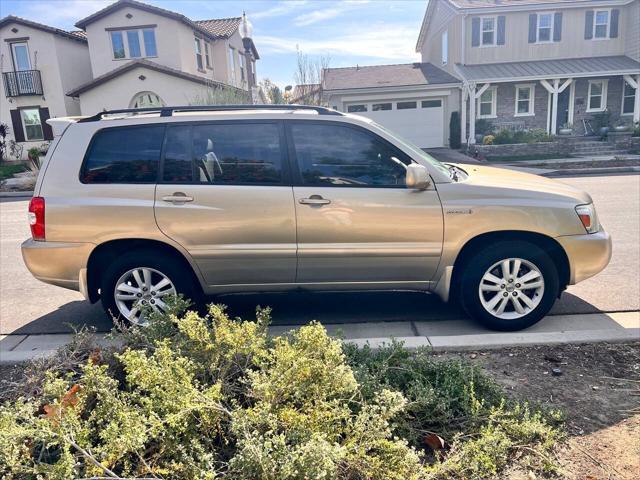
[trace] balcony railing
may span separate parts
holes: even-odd
[[[43,94],[40,70],[22,70],[24,71],[6,72],[2,73],[5,92],[5,97],[13,97],[31,95],[41,95]]]

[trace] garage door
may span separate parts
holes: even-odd
[[[422,148],[442,147],[444,143],[444,118],[443,103],[441,98],[430,98],[428,99],[379,101],[367,103],[359,102],[345,105],[347,112],[368,117]]]

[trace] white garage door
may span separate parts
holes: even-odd
[[[426,99],[406,100],[397,100],[351,103],[346,105],[347,112],[368,117],[404,138],[423,148],[443,147],[444,143],[444,120],[443,103],[441,98],[430,98]]]

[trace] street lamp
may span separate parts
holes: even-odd
[[[239,32],[242,39],[245,51],[245,57],[247,78],[250,103],[254,104],[253,92],[253,88],[255,85],[255,79],[253,70],[252,53],[252,46],[253,42],[252,38],[253,28],[252,24],[247,19],[245,12],[243,12],[242,20],[239,27]]]

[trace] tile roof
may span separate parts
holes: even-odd
[[[125,63],[117,68],[97,77],[90,81],[85,83],[66,93],[66,96],[75,97],[115,78],[126,72],[138,67],[144,68],[205,85],[218,86],[228,88],[236,88],[224,84],[220,82],[212,80],[206,77],[188,73],[159,64],[146,59],[139,59]]]
[[[227,38],[234,34],[242,20],[242,17],[235,17],[231,18],[214,19],[202,20],[197,20],[193,22],[208,32],[212,37],[221,38]]]
[[[572,76],[594,76],[631,73],[640,74],[640,63],[626,56],[610,56],[606,57],[594,57],[533,61],[470,65],[464,65],[456,64],[456,68],[463,78],[470,81],[509,81],[513,79],[566,78]]]
[[[0,19],[0,28],[8,24],[13,23],[19,24],[64,37],[73,40],[79,41],[84,43],[88,42],[85,35],[78,35],[76,31],[70,32],[60,29],[12,15],[10,15]]]
[[[329,68],[324,71],[324,91],[333,90],[395,87],[402,86],[419,86],[445,84],[454,84],[461,83],[458,79],[429,63],[410,63],[408,64],[362,66],[342,68]]]

